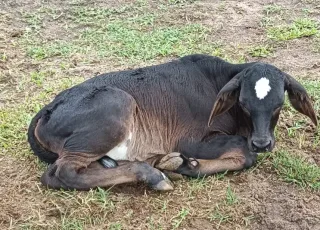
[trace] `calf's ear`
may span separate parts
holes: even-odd
[[[209,118],[208,125],[209,126],[212,124],[213,118],[229,110],[237,101],[240,93],[240,89],[241,77],[244,73],[239,73],[234,77],[222,88],[218,94],[212,110]]]
[[[316,126],[317,126],[317,119],[311,100],[308,95],[304,87],[297,81],[292,77],[287,74],[285,74],[285,90],[287,91],[291,105],[298,111],[303,114],[309,117]]]

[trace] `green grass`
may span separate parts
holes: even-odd
[[[264,13],[267,15],[273,14],[277,14],[282,13],[283,9],[283,7],[279,5],[275,4],[271,4],[264,7]]]
[[[27,127],[32,117],[30,111],[26,111],[26,107],[20,106],[22,107],[7,109],[0,111],[0,147],[4,150],[9,151],[7,150],[12,150],[15,154],[20,155],[29,154],[25,148],[18,148],[23,150],[23,154],[22,151],[17,152],[13,151],[19,146],[22,147],[26,138]]]
[[[273,53],[273,48],[271,46],[267,45],[260,45],[258,46],[253,47],[249,50],[249,54],[253,57],[266,57]]]
[[[204,189],[205,189],[208,184],[209,183],[208,178],[204,177],[200,178],[193,179],[195,178],[190,178],[189,185],[190,186],[188,190],[188,194],[189,198],[195,198],[195,197],[197,193],[198,192]]]
[[[180,212],[179,211],[178,215],[172,218],[172,229],[178,229],[181,225],[182,223],[186,218],[189,213],[189,210],[184,208],[182,208]]]
[[[54,198],[57,202],[54,203],[54,207],[58,208],[61,221],[61,223],[54,229],[77,230],[87,229],[88,226],[108,225],[110,227],[107,229],[123,229],[121,223],[117,222],[112,222],[108,223],[109,220],[105,220],[105,216],[113,211],[115,206],[110,198],[111,194],[108,190],[104,190],[99,188],[97,189],[88,191],[84,193],[81,193],[77,191],[51,190],[44,190],[42,194],[45,197],[49,197]],[[27,220],[18,226],[22,229],[52,229],[52,225],[42,220],[38,220],[37,217]]]
[[[123,228],[121,223],[112,223],[110,224],[108,229],[111,230],[121,230],[125,228]]]
[[[209,217],[209,220],[217,223],[217,227],[219,230],[219,228],[222,223],[229,222],[232,220],[232,216],[231,216],[223,210],[225,209],[223,208],[222,208],[217,204],[213,212]]]
[[[320,31],[318,31],[318,27],[319,25],[317,21],[311,19],[305,18],[301,18],[303,19],[298,19],[296,20],[292,23],[288,25],[277,26],[273,27],[268,27],[267,29],[267,33],[268,37],[276,41],[283,41],[290,40],[298,38],[311,36],[316,34]]]
[[[147,218],[148,224],[148,229],[151,230],[162,230],[163,228],[159,222],[158,224],[156,219],[155,221],[155,218],[152,216]]]
[[[64,230],[83,230],[85,226],[84,221],[83,221],[76,219],[67,219],[63,218],[62,220],[61,229]]]
[[[47,75],[47,72],[42,71],[38,72],[40,71],[35,71],[30,73],[31,81],[36,84],[36,85],[41,86],[43,85],[43,81],[44,81]]]
[[[89,7],[75,7],[71,9],[71,12],[70,17],[74,22],[79,23],[88,23],[97,24],[102,22],[102,20],[104,21],[111,18],[127,12],[130,10],[133,10],[133,6],[131,5],[121,7],[117,8],[109,8]]]
[[[231,189],[230,184],[229,184],[227,188],[226,195],[226,204],[230,205],[234,205],[235,204],[239,202],[237,201],[239,201],[237,196],[233,190]]]
[[[307,122],[303,121],[298,120],[298,121],[293,122],[293,126],[289,127],[286,127],[288,134],[289,137],[292,138],[296,137],[298,131],[303,129],[305,127],[306,123]]]
[[[169,4],[177,5],[178,4],[190,4],[195,2],[197,0],[167,0]]]
[[[217,44],[209,44],[203,45],[206,39],[207,29],[201,25],[193,24],[171,27],[165,27],[155,28],[149,31],[140,31],[123,22],[118,21],[109,24],[102,28],[88,28],[82,31],[77,39],[70,41],[57,41],[32,45],[28,45],[27,54],[31,57],[38,60],[56,56],[71,56],[75,54],[93,54],[102,57],[108,57],[112,56],[132,60],[150,60],[158,57],[171,56],[180,56],[196,52],[206,52],[218,55],[221,53]]]
[[[259,7],[259,12],[264,11],[263,23],[268,33],[274,29],[274,37],[260,44],[256,42],[248,49],[247,39],[240,39],[235,48],[232,44],[224,47],[215,34],[209,25],[206,4],[191,4],[195,0],[163,0],[158,2],[141,0],[111,8],[102,2],[98,5],[90,4],[83,0],[73,0],[68,3],[48,6],[43,2],[40,9],[21,8],[22,14],[16,13],[19,24],[17,30],[25,30],[23,35],[15,37],[5,36],[9,41],[7,50],[0,52],[0,65],[4,64],[4,70],[0,75],[4,76],[4,87],[8,84],[14,96],[5,94],[5,105],[0,112],[0,147],[3,153],[19,159],[27,157],[26,165],[32,164],[30,172],[31,183],[18,183],[20,190],[12,186],[8,192],[22,194],[27,200],[20,206],[28,205],[12,219],[13,228],[34,229],[125,229],[129,227],[156,229],[179,229],[188,228],[191,223],[204,219],[211,221],[215,229],[251,228],[254,211],[249,203],[243,202],[240,195],[259,192],[254,185],[252,191],[240,185],[249,172],[253,178],[265,176],[272,189],[280,190],[272,179],[276,172],[283,181],[281,186],[290,186],[284,181],[319,191],[318,174],[318,167],[309,164],[301,158],[286,153],[277,155],[260,154],[257,166],[243,172],[231,173],[221,173],[208,178],[190,179],[175,182],[175,191],[163,194],[138,186],[125,188],[115,195],[111,190],[98,189],[84,192],[72,191],[53,191],[40,186],[37,176],[48,166],[32,156],[26,138],[27,128],[32,117],[60,91],[83,81],[82,75],[90,77],[88,73],[99,71],[104,72],[105,64],[107,70],[144,66],[164,61],[164,57],[173,57],[193,53],[205,53],[216,55],[235,63],[244,62],[252,57],[268,57],[287,48],[278,44],[280,33],[286,40],[302,37],[317,31],[313,39],[304,39],[306,43],[314,42],[314,52],[320,52],[316,38],[319,34],[318,22],[308,19],[298,20],[280,27],[275,26],[291,18],[286,16],[293,11],[290,4],[286,4],[286,8],[275,4]],[[286,132],[286,126],[280,125],[277,130],[278,146],[294,143],[288,150],[296,148],[300,137],[305,134],[307,145],[312,152],[319,148],[319,134],[310,134],[306,117],[298,116],[291,106],[285,105],[285,117],[297,117]],[[318,115],[320,106],[319,81],[301,80],[313,100]],[[230,3],[222,1],[212,10],[219,15],[229,7]],[[307,14],[298,10],[292,14],[306,15],[302,17],[313,17],[311,11]],[[249,35],[252,42],[261,35],[258,33]],[[301,196],[311,197],[313,192],[303,191]],[[301,70],[294,69],[293,72],[307,73],[302,65]],[[148,216],[139,215],[138,210],[143,210]],[[12,195],[12,202],[21,197]],[[284,135],[289,136],[288,141],[281,139]],[[298,47],[305,53],[307,47]],[[10,210],[10,203],[3,210]],[[15,56],[17,51],[21,51],[21,55]],[[235,183],[229,183],[230,176]],[[12,18],[5,16],[9,23]],[[13,29],[8,22],[8,30]],[[16,171],[19,176],[20,165]],[[271,198],[270,202],[277,202]]]
[[[28,13],[24,14],[24,18],[25,18],[29,26],[29,29],[36,31],[40,30],[42,26],[43,17],[42,14],[37,13],[39,12],[36,12],[32,13]]]
[[[42,9],[30,14],[26,14],[25,18],[29,26],[20,42],[26,47],[27,55],[37,60],[54,57],[69,57],[80,54],[87,56],[104,57],[130,60],[130,62],[140,62],[168,56],[181,56],[193,53],[207,53],[218,56],[221,55],[220,45],[207,41],[206,36],[210,33],[210,29],[198,24],[193,23],[164,25],[161,21],[167,12],[163,9],[159,9],[153,12],[149,12],[145,10],[146,5],[135,3],[130,5],[118,8],[78,7],[73,7],[67,19],[72,21],[73,26],[68,26],[68,32],[74,38],[66,38],[58,40],[47,40],[38,35],[42,30],[43,19],[45,16]],[[178,1],[186,3],[191,1]]]
[[[114,208],[114,204],[112,200],[110,198],[110,192],[111,191],[107,190],[101,188],[99,188],[93,192],[93,196],[97,203],[98,203],[105,209],[110,209],[110,210]]]
[[[313,51],[317,53],[320,53],[320,33],[318,37],[314,39],[313,44]]]
[[[298,156],[292,155],[286,151],[282,150],[276,152],[272,157],[272,164],[277,173],[283,180],[287,182],[296,184],[304,188],[310,188],[314,190],[320,190],[320,167],[307,163],[306,160]]]
[[[79,52],[84,53],[84,54],[89,52],[88,51],[85,47],[64,41],[55,41],[57,42],[39,44],[33,45],[28,45],[27,50],[27,55],[33,58],[33,59],[40,60],[51,57],[58,56],[71,56]]]

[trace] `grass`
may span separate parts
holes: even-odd
[[[62,224],[61,229],[64,230],[83,230],[85,225],[83,221],[76,219],[67,219],[63,218],[62,220]]]
[[[47,73],[42,71],[38,72],[34,71],[36,72],[31,72],[30,74],[31,80],[32,82],[39,86],[42,86],[43,82],[45,79],[47,74],[45,74]]]
[[[270,191],[280,192],[278,185],[268,177],[282,179],[281,189],[290,183],[297,184],[293,189],[300,189],[295,202],[310,197],[319,190],[319,167],[309,164],[303,158],[291,154],[289,150],[302,148],[315,152],[319,147],[319,132],[314,135],[309,132],[308,121],[286,104],[284,111],[286,122],[279,125],[277,131],[278,146],[285,145],[287,149],[276,153],[259,155],[258,165],[251,169],[236,173],[221,173],[208,178],[190,179],[174,182],[175,190],[168,193],[160,193],[146,189],[143,185],[115,187],[110,190],[98,189],[85,192],[71,191],[56,191],[45,189],[39,184],[39,177],[48,165],[38,162],[30,151],[26,139],[26,131],[31,118],[60,91],[81,82],[93,72],[140,66],[161,62],[169,58],[192,53],[207,53],[224,57],[233,62],[244,62],[248,59],[275,56],[280,62],[287,57],[276,56],[277,52],[291,47],[277,46],[275,41],[282,41],[314,35],[304,41],[314,43],[314,55],[317,55],[318,22],[308,19],[300,19],[278,27],[277,22],[283,23],[286,13],[303,13],[302,17],[310,17],[314,14],[293,9],[288,3],[285,7],[274,4],[258,8],[265,13],[263,18],[267,32],[261,39],[267,43],[254,42],[249,50],[242,51],[240,47],[249,47],[241,38],[237,41],[240,45],[234,48],[222,42],[211,24],[212,13],[216,13],[225,25],[224,32],[228,32],[230,21],[226,16],[231,2],[225,1],[208,13],[208,8],[201,3],[185,0],[164,0],[160,2],[136,1],[129,4],[110,7],[100,1],[100,5],[90,4],[82,0],[75,0],[50,7],[43,2],[39,8],[31,9],[21,6],[22,12],[16,14],[20,24],[14,29],[8,17],[1,17],[10,30],[20,30],[24,32],[21,37],[11,37],[5,34],[8,45],[0,54],[1,81],[0,86],[12,94],[7,93],[0,101],[0,127],[1,169],[5,174],[2,178],[5,191],[1,196],[9,194],[2,202],[4,215],[12,218],[3,225],[21,229],[180,229],[186,228],[200,220],[214,228],[225,229],[250,229],[260,216],[251,207],[256,202],[251,195],[257,195],[267,200]],[[301,75],[299,80],[306,88],[313,100],[318,115],[320,107],[319,80],[304,79]],[[268,183],[268,187],[255,187],[255,183],[259,183],[262,176]],[[270,203],[283,208],[285,205],[270,196]],[[249,41],[256,41],[262,34],[248,34]],[[3,155],[14,158],[14,162],[6,165]],[[309,73],[306,66],[301,66],[301,73]],[[278,217],[281,221],[286,218],[281,215]],[[265,35],[272,36],[266,41]],[[300,46],[304,52],[308,49]],[[226,37],[234,35],[230,32]],[[305,214],[305,218],[313,218]]]
[[[93,29],[88,29],[82,32],[79,39],[71,43],[70,42],[60,41],[50,44],[32,46],[28,48],[28,55],[39,60],[50,57],[57,56],[70,56],[77,53],[87,54],[89,53],[93,53],[103,57],[112,56],[123,58],[145,60],[149,60],[157,57],[175,55],[180,56],[196,50],[201,42],[205,39],[205,28],[198,25],[189,25],[178,28],[177,27],[169,28],[159,28],[149,32],[141,32],[124,26],[120,23],[115,23],[107,25],[107,27],[99,30]]]
[[[302,158],[298,156],[291,155],[288,151],[281,150],[276,152],[272,158],[272,162],[273,166],[277,173],[283,180],[287,182],[296,184],[304,188],[310,188],[314,190],[320,190],[320,169],[318,166],[308,163]]]
[[[41,60],[57,56],[60,57],[70,57],[76,54],[91,55],[111,58],[128,59],[133,62],[145,61],[168,56],[181,56],[197,52],[202,52],[217,55],[221,54],[220,46],[215,43],[206,42],[206,35],[210,30],[202,25],[194,23],[190,23],[182,25],[161,26],[160,22],[164,14],[164,11],[148,12],[143,12],[145,6],[140,6],[136,4],[132,4],[127,6],[116,8],[78,7],[72,8],[70,19],[73,23],[84,24],[84,28],[78,31],[74,35],[74,39],[70,40],[56,40],[50,41],[36,37],[40,30],[42,23],[40,13],[27,14],[26,19],[30,26],[22,41],[23,45],[27,47],[27,54],[34,59]],[[131,12],[136,10],[137,14]]]
[[[117,8],[110,8],[90,7],[75,7],[71,9],[71,14],[70,16],[73,21],[77,23],[90,23],[95,24],[100,23],[111,17],[115,17],[117,15],[125,13],[129,11],[129,10],[133,10],[133,6],[131,5],[121,7]]]
[[[234,218],[234,215],[231,210],[237,209],[237,205],[241,204],[240,203],[238,197],[235,193],[233,189],[231,187],[229,182],[226,188],[225,199],[216,204],[215,205],[214,209],[209,213],[209,219],[210,221],[215,223],[216,228],[219,229],[222,224],[232,222]]]
[[[114,208],[114,204],[112,200],[110,200],[110,197],[109,199],[110,194],[109,190],[101,189],[103,188],[99,188],[97,189],[99,190],[95,191],[95,195],[94,195],[98,203],[99,202],[102,206],[102,207],[106,209],[106,208],[110,209]]]
[[[209,52],[219,54],[219,46],[213,44],[204,46],[200,45],[205,41],[207,29],[201,25],[193,24],[177,27],[156,28],[149,31],[140,31],[131,27],[130,22],[128,26],[125,23],[118,21],[109,24],[102,28],[97,29],[93,28],[89,28],[84,30],[79,34],[79,38],[72,41],[56,41],[43,44],[28,45],[28,49],[27,54],[31,57],[38,60],[56,56],[64,56],[69,57],[75,54],[93,54],[102,57],[108,57],[125,58],[132,61],[137,60],[141,60],[145,61],[160,57],[169,56],[180,56],[192,53],[200,50]]]
[[[217,204],[213,212],[209,217],[210,221],[213,221],[217,223],[217,227],[219,230],[220,225],[223,223],[228,222],[232,220],[232,218],[229,214],[225,213],[224,208],[222,208]]]
[[[238,203],[238,198],[237,196],[232,189],[231,190],[230,183],[227,188],[226,195],[226,202],[228,205],[232,205]]]
[[[313,51],[317,53],[320,53],[320,34],[318,37],[314,39],[313,46]]]
[[[32,117],[31,112],[27,112],[25,107],[19,107],[17,108],[13,108],[0,111],[0,120],[3,122],[0,122],[0,145],[3,150],[14,150],[18,146],[22,147],[26,138],[27,127]],[[30,154],[23,148],[26,155]],[[15,154],[23,155],[22,151]]]
[[[283,7],[279,5],[275,4],[271,4],[264,7],[264,13],[267,15],[273,14],[277,14],[282,13],[283,9]]]
[[[109,230],[120,230],[125,229],[123,228],[121,223],[111,223],[109,226]]]
[[[197,0],[167,0],[169,4],[177,5],[178,4],[188,4],[193,3]]]
[[[267,28],[267,34],[270,39],[277,41],[285,41],[303,37],[308,37],[316,34],[320,31],[318,29],[319,23],[314,20],[306,18],[301,18],[303,19],[297,19],[292,23],[288,25],[286,25],[271,27]]]
[[[286,127],[288,134],[289,137],[291,138],[296,137],[296,135],[298,130],[302,130],[305,125],[305,122],[303,121],[296,121],[292,124],[294,125],[290,127]]]
[[[189,184],[190,186],[188,191],[189,195],[188,196],[192,199],[196,196],[197,192],[198,192],[206,188],[209,182],[208,181],[206,177],[201,177],[203,178],[191,179],[190,180]]]
[[[185,217],[189,214],[189,210],[184,208],[183,209],[179,211],[178,215],[172,218],[172,229],[177,229],[181,226],[182,222],[187,218]]]
[[[55,210],[58,210],[61,221],[58,226],[58,229],[71,229],[75,230],[82,229],[87,229],[88,226],[108,225],[110,229],[123,229],[120,222],[110,222],[105,219],[105,216],[111,213],[115,210],[115,206],[111,198],[112,194],[108,190],[98,189],[92,190],[82,193],[75,191],[64,191],[46,190],[42,195],[46,200],[49,196],[52,198],[48,200],[55,200],[52,204]],[[29,229],[47,228],[51,229],[52,225],[48,224],[40,216],[25,221],[19,225],[20,228]]]
[[[266,57],[272,54],[273,50],[273,48],[271,46],[267,45],[260,45],[258,46],[253,47],[249,50],[249,54],[253,57]]]

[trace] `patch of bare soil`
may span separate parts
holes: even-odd
[[[8,227],[12,224],[19,220],[28,220],[28,219],[34,210],[29,207],[35,206],[41,207],[43,198],[39,196],[39,188],[34,184],[38,184],[37,172],[33,174],[29,172],[34,172],[38,170],[34,163],[25,160],[19,161],[16,159],[9,156],[4,156],[0,155],[0,178],[1,176],[0,185],[1,208],[0,217],[0,226],[4,227],[4,226]]]
[[[318,209],[320,202],[320,194],[312,192],[305,192],[298,190],[294,187],[283,183],[277,178],[274,175],[262,173],[263,174],[247,174],[247,179],[246,183],[238,186],[237,191],[242,195],[244,200],[250,204],[250,208],[256,220],[250,229],[259,229],[263,230],[268,229],[291,229],[295,230],[306,229],[311,230],[320,228],[320,210]]]
[[[36,229],[60,228],[62,221],[82,221],[87,218],[95,219],[85,226],[92,229],[105,229],[116,223],[121,223],[122,229],[155,229],[160,228],[171,229],[181,221],[177,229],[308,229],[313,230],[320,229],[320,192],[305,191],[295,186],[282,182],[271,169],[263,165],[251,172],[245,172],[229,176],[225,179],[217,180],[210,178],[195,184],[187,180],[175,182],[175,191],[163,194],[148,190],[144,185],[120,186],[113,188],[105,204],[90,192],[77,192],[72,194],[48,190],[40,185],[39,178],[42,172],[36,162],[35,157],[20,159],[0,154],[0,229],[19,229],[23,225]],[[254,58],[247,54],[247,48],[266,43],[266,29],[260,24],[265,16],[264,7],[275,2],[271,0],[229,1],[212,1],[206,0],[182,7],[173,12],[170,18],[163,18],[161,22],[168,25],[175,20],[182,24],[192,21],[203,24],[214,31],[207,40],[221,42],[229,56],[243,54],[248,61],[259,60],[273,64],[293,75],[313,79],[319,79],[320,67],[320,54],[312,51],[312,43],[309,38],[290,41],[283,45],[277,46],[273,54],[266,58]],[[53,74],[52,78],[80,76],[88,78],[100,73],[136,67],[125,62],[121,63],[106,59],[92,60],[86,62],[76,55],[69,58],[54,57],[48,60],[36,61],[26,56],[26,51],[18,46],[18,40],[25,31],[26,24],[22,17],[23,12],[32,12],[46,2],[38,0],[34,1],[9,0],[0,2],[0,54],[5,53],[6,57],[0,60],[0,108],[21,103],[20,100],[30,94],[36,94],[40,90],[33,85],[24,84],[24,80],[32,71],[55,70],[58,74]],[[320,164],[319,149],[312,146],[313,130],[304,130],[306,139],[301,147],[296,139],[287,137],[285,125],[290,125],[286,119],[282,117],[278,145],[285,146],[288,150],[304,156],[312,163]],[[304,8],[312,8],[311,17],[320,19],[320,10],[317,1],[284,0],[279,3],[287,12],[283,20],[287,22],[296,17],[305,17]],[[81,0],[69,1],[48,1],[47,6],[56,9],[58,13],[67,14],[66,10],[71,3],[81,6],[103,6],[114,7],[123,6],[131,2],[127,0],[115,1],[85,1]],[[44,36],[52,35],[52,39],[73,37],[62,29],[63,18],[47,21]],[[221,213],[217,213],[216,206],[225,199],[229,179],[240,201],[239,204],[223,207]],[[63,70],[56,68],[63,62],[70,63],[69,69]],[[172,58],[164,58],[153,62],[162,62]],[[226,218],[218,225],[220,216]],[[183,219],[183,210],[187,210],[185,219]],[[157,5],[156,0],[150,5]]]
[[[277,19],[273,22],[276,25],[283,23],[290,23],[295,19],[310,16],[315,19],[320,19],[320,8],[316,5],[318,1],[297,1],[287,0],[279,2],[268,0],[254,1],[202,1],[197,4],[202,13],[203,17],[201,22],[207,25],[213,29],[214,35],[211,40],[221,42],[226,45],[232,47],[233,52],[243,52],[245,53],[243,49],[265,44],[267,40],[266,31],[263,21],[269,17]],[[314,78],[319,77],[320,65],[319,67],[320,54],[314,52],[309,38],[289,41],[277,48],[271,57],[263,58],[262,61],[270,63],[295,76],[300,76],[310,78]],[[282,8],[281,13],[269,14],[266,13],[266,6],[276,4]],[[261,58],[254,58],[246,56],[247,61],[261,60]],[[311,9],[309,16],[305,13],[304,9]]]

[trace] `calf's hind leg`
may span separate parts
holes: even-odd
[[[146,182],[152,189],[165,191],[173,189],[170,182],[165,175],[145,162],[128,162],[130,161],[123,162],[118,166],[114,168],[104,168],[96,159],[91,157],[92,156],[84,153],[69,153],[52,164],[48,169],[41,177],[41,182],[50,188],[59,189],[61,188],[68,189],[87,190],[91,188],[102,187],[108,187],[119,184],[134,182]]]
[[[42,183],[52,188],[59,188],[85,190],[97,187],[107,187],[118,184],[140,181],[145,182],[154,189],[161,190],[170,190],[172,187],[165,176],[158,170],[146,163],[140,162],[125,162],[120,165],[113,168],[105,168],[97,161],[112,151],[113,156],[124,160],[130,158],[128,148],[130,144],[130,133],[134,124],[134,115],[136,108],[136,103],[132,96],[121,90],[108,87],[95,87],[79,96],[74,99],[70,98],[56,107],[49,117],[38,124],[38,137],[45,142],[50,143],[46,146],[60,146],[54,150],[59,153],[59,157],[56,161],[41,178]]]

